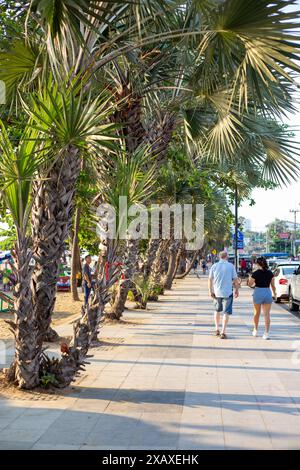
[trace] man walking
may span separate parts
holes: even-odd
[[[233,264],[228,261],[228,256],[227,252],[223,251],[219,255],[219,261],[212,266],[209,275],[209,292],[214,301],[216,309],[214,317],[215,323],[215,335],[220,337],[222,339],[226,339],[226,329],[229,319],[229,315],[232,315],[233,297],[233,284],[235,288],[235,298],[237,298],[239,294],[239,285],[236,270]],[[220,333],[220,322],[221,312],[223,312],[222,329]]]
[[[83,268],[83,278],[84,298],[84,306],[87,306],[92,287],[92,274],[90,266],[92,260],[90,255],[85,256],[85,262]]]

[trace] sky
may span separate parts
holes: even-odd
[[[252,196],[256,203],[255,205],[251,207],[246,202],[241,205],[239,212],[240,215],[251,220],[252,230],[262,231],[265,229],[265,225],[277,218],[285,220],[293,221],[294,215],[289,212],[290,209],[300,209],[300,178],[293,183],[282,189],[278,188],[274,190],[257,189],[253,191]],[[284,119],[284,122],[288,124],[293,128],[300,125],[300,101],[298,101],[297,107],[299,111],[288,119]],[[286,7],[290,10],[300,9],[300,0],[296,3],[298,8],[292,7]],[[300,130],[294,138],[300,143]],[[300,212],[299,212],[297,221],[300,221]]]

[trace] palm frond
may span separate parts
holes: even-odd
[[[35,94],[31,98],[31,106],[26,109],[31,118],[33,128],[38,130],[44,138],[50,143],[54,153],[58,153],[61,149],[71,145],[78,148],[84,153],[89,155],[102,152],[113,151],[115,138],[115,125],[108,120],[114,110],[110,103],[111,96],[104,90],[98,97],[93,99],[89,96],[85,97],[82,91],[75,81],[72,87],[62,82],[59,87],[57,84],[51,84]]]
[[[8,98],[15,94],[19,90],[31,90],[37,79],[41,76],[44,69],[44,62],[42,51],[42,47],[38,47],[34,42],[26,43],[22,40],[16,40],[9,51],[0,53],[0,80],[3,80],[6,86]]]
[[[205,56],[208,68],[210,67],[212,57],[216,56],[219,72],[228,82],[234,82],[233,93],[239,95],[240,104],[247,106],[249,99],[253,98],[260,102],[261,107],[266,105],[266,97],[273,102],[275,108],[279,109],[279,103],[273,97],[273,83],[284,92],[287,82],[295,83],[292,71],[300,72],[300,68],[297,62],[299,50],[299,45],[296,39],[299,28],[299,12],[295,11],[291,12],[286,11],[284,7],[288,4],[298,4],[293,0],[289,2],[282,0],[276,0],[271,3],[267,0],[254,0],[250,2],[246,0],[226,0],[219,5],[207,26],[211,30],[206,33],[200,45],[200,50]]]
[[[32,184],[38,170],[44,162],[45,157],[45,153],[39,149],[40,140],[38,137],[38,132],[27,126],[24,132],[17,148],[12,145],[6,130],[1,120],[0,122],[0,191],[11,214],[18,229],[25,232],[30,210],[30,204]]]

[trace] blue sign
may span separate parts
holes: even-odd
[[[239,229],[237,232],[237,249],[244,249],[244,235]],[[235,248],[236,244],[235,236],[235,232],[233,235],[233,248]]]
[[[242,241],[238,241],[237,244],[237,249],[244,249],[244,242]],[[233,243],[233,247],[235,250],[235,240]]]
[[[237,232],[237,238],[238,242],[240,241],[244,241],[244,236],[243,231],[242,233],[239,229]],[[233,235],[233,240],[235,240],[235,232]]]

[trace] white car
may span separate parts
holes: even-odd
[[[273,270],[274,270],[275,266],[278,265],[290,264],[291,261],[288,259],[281,259],[275,258],[266,259],[270,269]]]
[[[289,291],[289,307],[290,311],[294,312],[295,311],[299,311],[300,301],[300,266],[296,267],[293,275],[291,279]]]
[[[299,265],[299,262],[290,261],[290,262],[286,261],[275,264],[272,270],[275,277],[275,286],[277,295],[275,301],[279,303],[283,299],[289,299],[290,284],[292,276]]]

